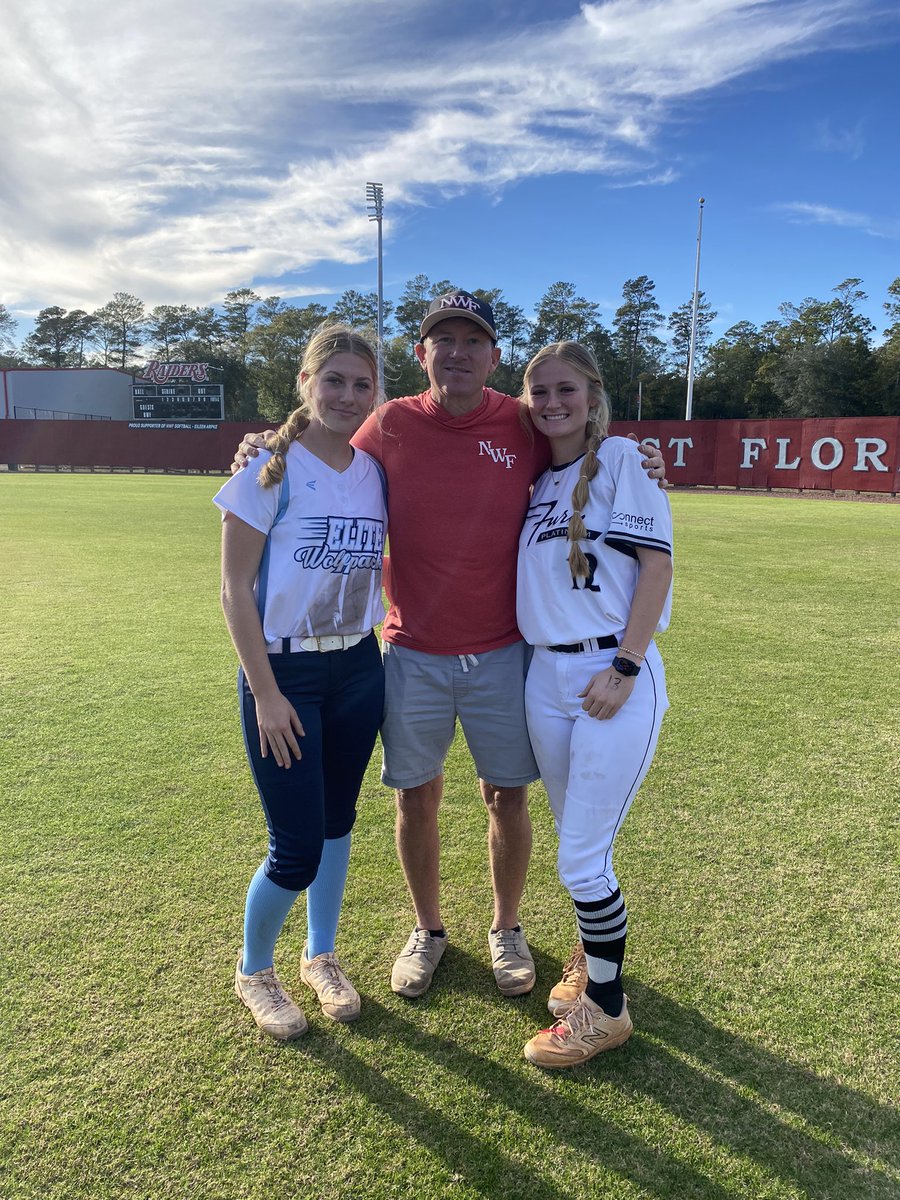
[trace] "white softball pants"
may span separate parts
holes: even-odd
[[[629,699],[612,718],[601,721],[586,714],[579,696],[593,676],[611,664],[617,650],[567,654],[536,647],[527,677],[525,700],[530,740],[552,810],[559,839],[558,870],[560,880],[575,901],[597,901],[611,895],[618,885],[612,865],[612,850],[615,837],[652,762],[663,717],[668,706],[663,665],[655,645],[651,644]]]

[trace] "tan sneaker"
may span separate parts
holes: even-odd
[[[299,1037],[307,1031],[308,1023],[303,1013],[283,988],[272,967],[247,975],[241,971],[242,960],[238,959],[235,975],[235,991],[239,999],[247,1006],[259,1028],[274,1038],[285,1041]]]
[[[489,931],[488,940],[492,958],[493,972],[499,989],[505,996],[518,996],[530,992],[534,987],[536,975],[534,962],[523,931],[520,926],[517,930],[507,929]]]
[[[633,1030],[633,1025],[627,1010],[627,997],[624,998],[620,1016],[612,1018],[583,992],[566,1017],[536,1035],[524,1046],[524,1055],[531,1062],[545,1068],[561,1068],[573,1066],[587,1061],[599,1053],[616,1048],[628,1040]]]
[[[325,953],[315,956],[311,960],[307,958],[307,945],[304,946],[301,962],[301,980],[316,992],[323,1012],[332,1019],[339,1022],[349,1022],[359,1018],[361,1006],[360,996],[342,971],[334,953]]]
[[[585,989],[588,981],[588,973],[583,945],[579,942],[564,965],[560,981],[551,989],[548,1000],[548,1009],[555,1017],[563,1017],[568,1013]]]
[[[446,930],[443,936],[432,935],[429,930],[415,928],[393,966],[391,977],[391,987],[394,992],[409,998],[414,998],[423,994],[430,986],[434,972],[448,944]]]

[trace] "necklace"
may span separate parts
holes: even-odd
[[[570,462],[564,464],[550,465],[550,474],[554,486],[559,486],[568,469],[573,464]]]

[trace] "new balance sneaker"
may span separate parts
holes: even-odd
[[[303,1013],[282,986],[272,967],[247,975],[242,972],[242,960],[238,959],[235,975],[235,991],[239,999],[248,1007],[258,1027],[277,1040],[287,1041],[299,1037],[307,1031],[308,1023]]]
[[[555,1017],[563,1017],[568,1013],[585,989],[588,981],[588,973],[583,945],[579,942],[564,965],[560,981],[551,989],[548,1000],[548,1009]]]
[[[520,926],[516,929],[490,930],[488,937],[494,975],[499,989],[505,996],[518,996],[530,992],[534,987],[536,975],[534,962],[523,931]]]
[[[316,992],[323,1012],[332,1019],[339,1022],[349,1022],[359,1018],[361,1006],[360,996],[344,974],[334,953],[325,953],[315,956],[311,960],[307,958],[307,945],[304,946],[301,962],[301,980]]]
[[[415,928],[393,966],[391,977],[391,987],[394,992],[409,998],[414,998],[423,994],[429,988],[436,968],[445,951],[448,941],[446,930],[442,936],[434,935],[427,929]]]
[[[602,1052],[616,1048],[628,1040],[633,1030],[633,1025],[628,1013],[626,996],[619,1017],[612,1018],[583,992],[569,1013],[551,1027],[540,1032],[525,1045],[523,1054],[531,1062],[545,1068],[565,1068],[585,1062]]]

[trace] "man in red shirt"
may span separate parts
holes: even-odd
[[[491,305],[459,290],[433,301],[421,325],[416,354],[431,386],[418,396],[393,400],[372,414],[351,440],[382,463],[388,486],[390,556],[384,575],[389,607],[383,628],[386,685],[383,781],[397,791],[397,850],[415,908],[416,926],[393,967],[391,985],[396,993],[411,997],[425,993],[448,942],[440,910],[438,813],[443,792],[443,765],[459,720],[475,764],[489,820],[488,841],[495,909],[488,938],[497,985],[505,995],[525,994],[535,985],[534,963],[517,915],[532,845],[526,786],[538,777],[526,729],[523,695],[528,652],[516,625],[515,584],[518,541],[533,481],[550,462],[546,443],[520,419],[518,401],[485,386],[500,357]],[[665,469],[657,449],[648,446],[650,473],[661,478]]]

